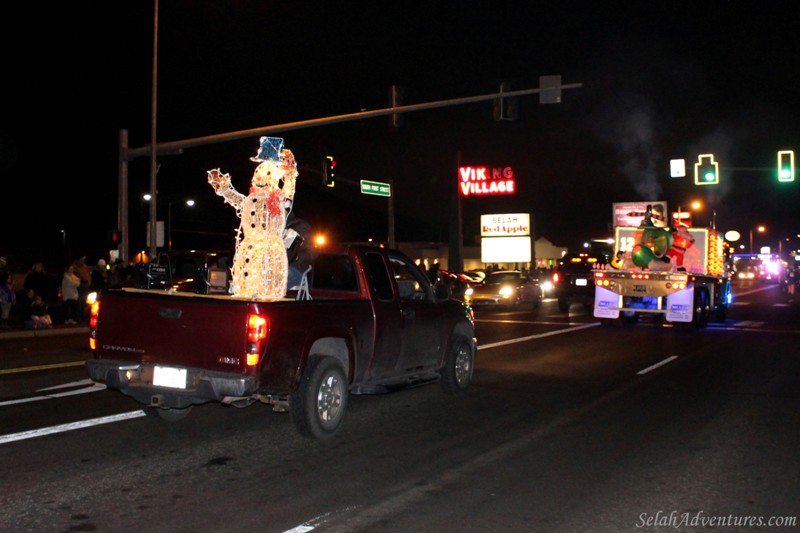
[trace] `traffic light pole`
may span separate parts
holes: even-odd
[[[137,148],[127,147],[127,132],[120,132],[120,184],[127,181],[128,170],[127,166],[130,161],[138,157],[150,156],[152,168],[156,158],[160,156],[182,154],[184,149],[290,131],[392,115],[488,101],[500,98],[510,98],[545,93],[541,96],[557,91],[582,87],[581,82],[547,87],[513,91],[492,93],[483,95],[435,101],[426,103],[393,107],[301,121],[199,137],[178,141],[155,143],[155,132],[150,132],[154,143]],[[123,209],[120,205],[119,227],[123,232],[121,256],[125,261],[129,260],[128,221],[122,219]],[[151,194],[157,190],[155,172],[151,167]],[[151,211],[151,224],[155,224],[155,213]],[[151,249],[154,244],[151,237]]]

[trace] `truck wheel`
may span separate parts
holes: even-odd
[[[189,407],[183,408],[168,408],[145,406],[143,410],[147,416],[153,417],[157,416],[163,420],[169,422],[176,422],[186,417],[192,409],[194,407],[190,405]]]
[[[474,367],[474,350],[466,337],[457,334],[453,339],[444,367],[440,369],[441,385],[445,393],[452,394],[463,394],[469,386],[472,378]]]
[[[315,357],[310,360],[297,389],[290,397],[290,409],[292,421],[300,434],[306,437],[318,439],[326,439],[334,436],[342,424],[347,405],[348,393],[345,373],[338,361],[331,357]]]

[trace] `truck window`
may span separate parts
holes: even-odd
[[[403,258],[398,256],[390,256],[390,261],[394,277],[398,287],[400,300],[424,300],[428,299],[428,286],[427,279],[423,273],[421,273],[417,267]]]
[[[329,254],[322,254],[315,260],[313,269],[311,272],[312,279],[311,284],[314,289],[321,289],[351,291],[358,292],[358,283],[355,268],[352,260],[349,256]]]
[[[379,300],[386,301],[391,301],[393,298],[390,278],[389,277],[381,255],[377,253],[366,253],[366,260],[368,267],[368,276],[370,277],[375,295]]]

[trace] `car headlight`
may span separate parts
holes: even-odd
[[[506,286],[505,286],[500,289],[499,294],[502,298],[507,298],[511,296],[513,292],[513,288]]]
[[[553,285],[552,282],[548,281],[546,281],[541,284],[542,291],[550,291],[553,289]]]
[[[464,296],[470,296],[472,295],[474,291],[472,287],[470,287],[466,289],[464,294],[466,295]]]

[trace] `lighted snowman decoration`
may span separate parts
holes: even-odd
[[[254,172],[248,196],[240,193],[232,186],[229,174],[222,174],[219,169],[208,170],[208,181],[218,195],[235,208],[241,221],[236,234],[236,247],[231,270],[232,281],[230,293],[251,300],[276,300],[285,297],[287,290],[287,275],[288,271],[287,256],[283,238],[286,221],[285,202],[293,200],[298,173],[295,159],[291,151],[283,148],[283,138],[261,137],[258,155],[250,160],[260,162]]]

